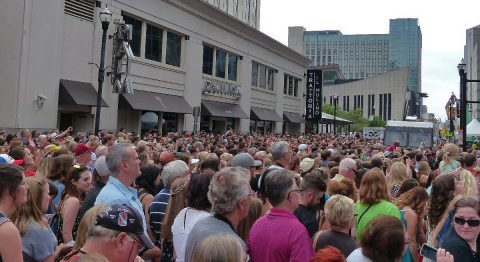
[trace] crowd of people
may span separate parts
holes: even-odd
[[[180,262],[247,261],[353,261],[408,261],[480,261],[479,235],[480,231],[480,170],[479,151],[460,152],[458,145],[443,142],[433,148],[411,148],[402,146],[398,140],[392,145],[384,145],[378,140],[367,139],[358,134],[307,134],[302,136],[245,134],[230,129],[225,134],[189,133],[170,133],[162,135],[150,131],[140,137],[121,129],[117,132],[100,132],[99,136],[82,134],[73,135],[71,127],[62,133],[57,130],[43,133],[27,130],[14,134],[0,133],[0,262],[31,261],[176,261]],[[419,251],[426,244],[436,253],[432,256]]]

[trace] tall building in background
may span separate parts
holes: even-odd
[[[416,18],[390,19],[389,34],[377,34],[343,35],[339,30],[315,31],[308,31],[303,27],[289,27],[289,47],[303,54],[311,60],[311,65],[316,66],[337,64],[347,79],[364,79],[379,75],[397,69],[405,67],[409,67],[408,82],[405,109],[405,115],[412,115],[421,116],[422,103],[421,82],[421,58],[422,36],[420,27]]]
[[[260,4],[261,0],[200,0],[206,2],[236,18],[254,28],[259,30],[260,20]]]
[[[480,79],[480,46],[479,48],[480,40],[480,24],[474,27],[466,30],[466,44],[464,48],[464,61],[466,65],[467,79]],[[471,83],[467,83],[467,100],[472,101],[480,101],[480,83],[469,82]],[[479,104],[469,104],[467,108],[467,125],[473,118],[480,119],[480,109]]]

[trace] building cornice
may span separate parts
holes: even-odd
[[[303,55],[297,52],[262,32],[246,24],[245,23],[205,2],[196,0],[163,0],[166,2],[208,22],[222,28],[272,52],[295,63],[306,67],[312,62]]]

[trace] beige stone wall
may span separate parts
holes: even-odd
[[[391,116],[391,120],[403,120],[404,105],[408,81],[408,68],[403,68],[370,78],[349,83],[334,85],[323,87],[323,95],[326,99],[326,104],[329,104],[330,96],[334,96],[335,93],[339,98],[337,108],[342,111],[342,96],[350,96],[350,110],[353,110],[354,106],[354,95],[364,95],[363,110],[363,116],[368,119],[368,112],[367,108],[368,104],[368,95],[375,95],[375,116],[379,116],[379,94],[391,93],[392,97]]]

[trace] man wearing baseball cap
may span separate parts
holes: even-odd
[[[128,262],[136,261],[137,257],[142,254],[144,250],[153,248],[154,246],[150,240],[143,227],[142,217],[135,208],[120,204],[114,204],[101,213],[97,218],[94,225],[89,230],[87,239],[85,243],[80,249],[69,254],[63,261],[77,261],[83,255],[91,253],[97,253],[106,257],[109,261]]]
[[[91,158],[91,153],[95,151],[95,149],[97,148],[88,146],[85,144],[78,144],[74,152],[75,160],[78,164],[86,167],[91,171],[89,172],[93,172],[94,168],[94,166],[90,164]]]
[[[249,170],[250,174],[251,183],[256,180],[255,173],[255,168],[262,165],[262,162],[258,160],[254,160],[254,158],[248,153],[241,153],[234,156],[231,162],[231,166],[234,167],[240,167]]]

